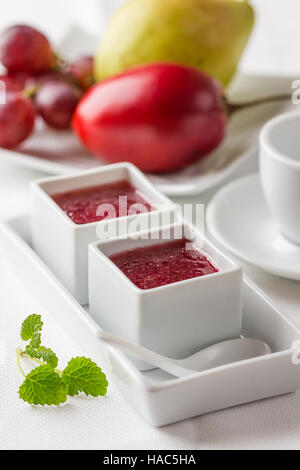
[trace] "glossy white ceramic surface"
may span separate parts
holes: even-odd
[[[300,111],[280,115],[268,122],[263,128],[260,135],[260,173],[261,181],[265,197],[270,209],[278,224],[281,233],[289,240],[300,245]]]
[[[200,349],[221,341],[239,337],[241,328],[242,308],[242,275],[240,267],[226,256],[211,243],[199,236],[194,245],[203,252],[219,270],[219,272],[146,290],[138,289],[109,258],[111,255],[136,248],[147,247],[167,242],[175,238],[177,229],[183,225],[179,224],[170,227],[168,239],[163,239],[166,228],[148,232],[140,232],[143,236],[148,233],[149,239],[140,238],[136,240],[126,237],[92,243],[89,248],[89,297],[90,311],[93,317],[104,329],[132,342],[144,346],[168,357],[180,359],[192,354]],[[186,238],[193,239],[193,227],[184,223],[184,231]],[[158,236],[152,240],[153,232]]]
[[[267,205],[261,186],[259,175],[255,174],[237,180],[222,188],[214,197],[207,208],[206,215],[207,226],[214,239],[236,256],[247,262],[273,274],[290,279],[300,280],[300,246],[289,241],[280,232],[278,226]]]
[[[48,178],[31,183],[32,203],[31,217],[32,231],[32,239],[34,248],[39,255],[43,259],[81,304],[88,304],[88,244],[98,239],[105,238],[116,231],[121,234],[138,230],[143,224],[147,227],[151,220],[152,227],[160,225],[162,217],[173,218],[176,207],[168,198],[158,192],[139,170],[131,164],[123,163],[103,167],[73,175]],[[124,179],[130,181],[155,207],[155,211],[130,216],[104,220],[97,222],[79,225],[74,223],[54,201],[50,195],[97,185],[113,183]]]
[[[117,384],[128,400],[147,422],[155,426],[161,426],[220,409],[294,391],[300,388],[300,379],[299,366],[292,363],[292,342],[300,340],[300,330],[283,315],[253,283],[244,278],[243,287],[243,312],[242,335],[246,337],[254,337],[267,342],[271,346],[272,354],[235,363],[202,372],[197,372],[188,377],[177,379],[158,369],[144,373],[138,371],[128,357],[114,347],[109,347],[108,352]],[[51,309],[56,320],[80,343],[84,342],[89,345],[90,355],[101,362],[103,350],[97,335],[100,328],[91,317],[86,309],[79,305],[67,290],[31,248],[30,223],[28,216],[23,216],[9,221],[0,227],[0,238],[11,265],[24,284],[30,290],[34,284],[36,296],[44,303],[47,298],[47,308]]]
[[[161,355],[149,349],[127,341],[106,331],[102,330],[98,332],[98,338],[103,342],[117,347],[131,356],[147,362],[153,366],[157,367],[168,373],[177,377],[184,377],[192,374],[196,371],[203,371],[230,363],[245,360],[251,358],[269,354],[271,353],[270,347],[263,341],[253,338],[240,338],[229,340],[214,344],[206,348],[200,350],[192,355],[180,360],[171,359]]]

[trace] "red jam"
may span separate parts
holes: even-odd
[[[138,207],[136,213],[149,212],[155,208],[148,202],[144,198],[138,190],[126,180],[116,182],[105,185],[95,186],[58,194],[52,195],[53,199],[75,224],[83,224],[100,221],[104,219],[115,218],[126,215],[130,209],[134,204],[143,205]],[[120,208],[119,197],[127,196],[127,204],[125,203],[122,214]],[[97,214],[97,209],[103,204],[112,206],[110,211],[104,210]]]
[[[205,255],[196,249],[186,249],[186,244],[189,243],[187,239],[182,239],[144,248],[140,248],[116,254],[110,257],[111,261],[116,264],[121,271],[138,287],[145,290],[150,289],[184,280],[207,275],[218,272],[218,271],[206,257]]]

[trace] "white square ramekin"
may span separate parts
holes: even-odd
[[[174,219],[176,215],[176,205],[158,191],[136,167],[128,163],[120,163],[86,171],[76,175],[53,177],[31,183],[32,206],[31,225],[33,248],[54,272],[80,304],[88,304],[88,244],[96,240],[106,238],[115,233],[121,235],[150,226],[159,226],[164,218]],[[79,225],[73,222],[52,198],[51,195],[97,185],[113,183],[125,179],[132,183],[137,189],[141,191],[148,201],[155,206],[156,210],[149,212]]]
[[[210,242],[197,233],[194,239],[194,228],[188,224],[176,223],[171,226],[140,233],[143,238],[119,237],[118,239],[92,243],[89,248],[89,287],[90,313],[102,328],[130,341],[144,346],[171,358],[184,358],[209,345],[228,339],[239,337],[241,329],[242,313],[242,273],[240,267],[223,254]],[[219,270],[219,272],[170,284],[147,290],[142,290],[132,283],[127,277],[110,259],[112,255],[137,248],[144,247],[167,242],[162,232],[170,231],[170,241],[176,237],[176,232],[183,225],[186,239],[195,240],[195,244]],[[145,233],[159,236],[155,238],[144,239]],[[143,364],[142,369],[148,368]]]

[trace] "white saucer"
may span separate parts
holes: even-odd
[[[272,217],[264,198],[258,173],[242,178],[231,183],[220,190],[211,201],[207,209],[206,216],[207,227],[212,236],[222,245],[236,256],[245,261],[266,271],[289,279],[300,280],[300,245],[296,245],[290,242],[280,234],[276,222]]]

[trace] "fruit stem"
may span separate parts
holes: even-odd
[[[224,97],[225,105],[227,110],[227,114],[230,116],[234,114],[235,112],[252,107],[270,103],[278,101],[290,100],[291,96],[290,94],[287,94],[283,95],[271,96],[257,99],[249,102],[241,103],[234,104],[229,102]]]
[[[22,368],[21,369],[20,360],[20,356],[22,353],[22,351],[19,347],[16,351],[16,354],[17,364],[20,371],[25,378],[27,377]]]
[[[68,64],[69,63],[62,58],[62,57],[55,53],[54,55],[52,67],[52,70],[57,71],[61,71],[59,70],[66,68]]]
[[[26,98],[33,99],[39,90],[41,86],[39,85],[35,85],[24,89],[22,92],[23,96]]]
[[[23,371],[20,364],[20,357],[28,359],[32,361],[41,365],[45,365],[46,363],[43,361],[37,358],[33,358],[19,348],[18,348],[16,352],[17,358],[17,363],[19,368],[21,372],[25,378],[27,377],[25,373]],[[57,369],[55,369],[53,370],[61,375],[62,375],[63,372]]]

